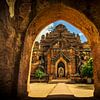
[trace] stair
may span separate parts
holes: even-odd
[[[53,84],[62,83],[71,83],[71,80],[69,79],[54,79],[49,82],[49,83]]]

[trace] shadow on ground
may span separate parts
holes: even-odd
[[[81,97],[77,98],[79,97],[75,97],[71,95],[52,95],[54,96],[49,96],[46,98],[35,98],[29,97],[17,98],[19,97],[16,98],[12,97],[14,98],[10,97],[6,97],[0,98],[0,100],[100,100],[100,98],[96,99],[98,98],[91,97],[79,98]]]
[[[83,97],[85,98],[81,97],[75,97],[72,95],[52,95],[54,96],[49,96],[46,98],[34,98],[30,97],[22,99],[20,100],[100,100],[98,97],[98,99],[93,97]],[[19,99],[18,98],[18,100],[19,100]]]
[[[89,86],[78,86],[74,88],[78,88],[79,90],[79,88],[87,90],[93,90],[93,87]]]

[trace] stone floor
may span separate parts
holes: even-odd
[[[11,96],[11,98],[4,96],[3,99],[1,97],[0,100],[100,100],[100,98],[97,98],[99,99],[93,97],[93,94],[94,88],[93,84],[68,84],[61,82],[63,83],[55,83],[57,84],[53,83],[55,84],[49,83],[31,83],[30,86],[30,91],[28,97],[17,98],[13,97],[13,99]]]
[[[55,89],[53,88],[57,85],[56,84],[52,84],[44,83],[32,83],[30,84],[30,88],[29,95],[27,96],[32,97],[47,97],[48,95],[52,90],[53,89]]]
[[[29,97],[44,98],[50,96],[59,95],[57,96],[62,95],[68,95],[76,97],[93,97],[93,93],[94,89],[93,84],[71,84],[59,83],[55,84],[41,83],[31,83],[30,86],[29,96],[28,94]]]

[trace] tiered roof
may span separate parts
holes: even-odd
[[[79,48],[80,47],[82,43],[81,44],[80,36],[78,34],[76,35],[73,33],[69,32],[67,28],[62,24],[58,24],[60,25],[56,26],[54,30],[49,33],[46,34],[46,36],[42,36],[42,38],[40,44],[43,49],[44,47],[44,51],[46,51],[50,48],[55,48],[54,44],[55,46],[58,42],[59,47],[57,48],[60,49],[58,48],[63,49],[73,48],[71,47],[75,48]]]

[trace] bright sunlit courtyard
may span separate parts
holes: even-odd
[[[31,83],[30,86],[29,97],[47,97],[49,95],[72,95],[76,97],[92,97],[93,95],[94,88],[93,84],[71,84],[59,83],[55,84],[43,83]]]

